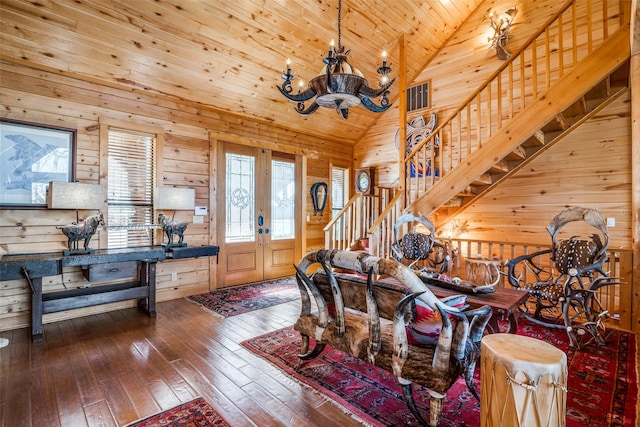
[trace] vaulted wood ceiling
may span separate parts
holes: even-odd
[[[303,117],[294,111],[295,103],[286,100],[277,90],[287,58],[291,58],[293,73],[307,82],[319,73],[331,39],[337,39],[338,0],[156,0],[41,0],[37,1],[1,0],[1,59],[114,87],[180,98],[213,109],[226,111],[300,132],[354,143],[366,133],[379,116],[360,107],[351,109],[348,120],[344,120],[332,110],[322,108],[311,116]],[[342,0],[342,45],[351,50],[350,63],[361,70],[373,86],[377,86],[376,68],[380,65],[382,51],[387,49],[395,78],[399,71],[399,41],[404,34],[406,40],[407,78],[410,83],[419,74],[430,59],[477,6],[481,0]],[[398,82],[392,87],[391,99],[397,102],[398,86]]]

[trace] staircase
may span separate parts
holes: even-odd
[[[366,227],[358,226],[359,237],[370,237],[369,253],[386,258],[393,238],[392,229],[395,219],[404,211],[419,212],[431,218],[438,228],[563,138],[616,99],[628,86],[630,48],[629,37],[629,2],[615,2],[616,9],[609,7],[596,13],[592,10],[591,1],[568,0],[556,14],[473,93],[404,160],[404,190],[380,208],[380,213],[363,236]],[[441,140],[440,149],[431,151],[436,135]],[[427,165],[435,165],[436,173],[424,172]],[[334,247],[337,242],[326,238],[326,247]],[[335,235],[328,225],[324,230],[327,237]],[[341,223],[339,217],[331,223]],[[354,209],[348,205],[343,211]]]
[[[459,107],[419,146],[405,160],[404,171],[422,171],[425,165],[436,165],[437,174],[407,173],[405,179],[405,202],[408,210],[429,215],[437,226],[450,219],[564,137],[614,100],[628,87],[629,36],[628,21],[629,13],[624,3],[619,3],[618,19],[612,19],[605,14],[593,14],[581,1],[571,0],[564,5],[554,17]],[[431,150],[436,134],[443,143],[437,151]],[[602,26],[603,30],[597,40],[591,29]],[[565,40],[564,35],[571,25],[574,37]],[[610,36],[608,29],[613,24]]]
[[[559,113],[554,113],[552,119],[542,124],[522,143],[518,145],[503,158],[495,163],[489,164],[487,169],[472,180],[462,191],[440,194],[434,189],[433,193],[428,192],[423,195],[421,200],[416,200],[410,209],[422,212],[431,212],[431,216],[438,225],[454,217],[514,173],[532,161],[539,155],[561,140],[571,132],[611,103],[626,90],[629,72],[628,63],[626,63],[599,82],[585,94]],[[468,162],[476,164],[483,169],[487,166],[482,161],[486,156],[480,150],[470,157]],[[443,187],[449,181],[457,179],[456,175],[452,173],[447,180],[443,180]],[[449,200],[433,210],[437,200],[448,199]],[[514,121],[514,126],[518,126],[520,121]],[[498,141],[500,136],[493,137]]]

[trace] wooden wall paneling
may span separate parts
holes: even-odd
[[[307,186],[303,190],[305,195],[304,200],[306,207],[306,218],[303,219],[306,224],[307,241],[307,251],[324,249],[324,233],[323,229],[331,219],[330,201],[328,199],[323,215],[315,215],[312,201],[310,191],[311,186],[318,182],[325,182],[330,193],[331,182],[330,171],[330,163],[328,159],[320,158],[322,159],[307,159]]]
[[[550,238],[545,228],[556,214],[570,206],[581,206],[597,208],[607,217],[616,217],[616,226],[609,229],[611,237],[611,247],[631,249],[631,207],[628,195],[631,190],[631,135],[629,111],[630,93],[627,93],[586,123],[579,131],[571,134],[563,141],[542,155],[460,215],[455,220],[467,223],[467,238],[545,244]],[[616,129],[617,136],[610,139],[608,129]]]
[[[256,123],[231,115],[221,115],[191,103],[179,103],[148,94],[133,93],[49,73],[44,73],[2,61],[0,70],[3,76],[0,98],[4,106],[3,117],[32,122],[50,124],[78,129],[77,162],[78,178],[84,182],[98,182],[107,172],[100,169],[107,163],[101,160],[99,145],[106,140],[106,127],[110,125],[156,132],[162,137],[166,136],[164,153],[160,151],[160,175],[165,185],[196,187],[197,203],[209,206],[209,216],[203,224],[191,224],[187,230],[187,243],[192,246],[215,244],[215,165],[211,166],[212,145],[207,139],[208,129],[221,130],[236,139],[245,141],[257,136],[261,138],[253,142],[268,143],[274,149],[308,155],[316,159],[320,158],[341,160],[352,157],[351,145],[298,134],[264,123]],[[67,241],[55,227],[71,222],[73,211],[25,210],[0,210],[0,232],[3,248],[12,253],[22,253],[64,250]],[[171,261],[172,267],[190,273],[179,275],[179,281],[170,282],[170,274],[159,273],[158,300],[181,297],[215,288],[215,259],[210,259],[204,263],[191,264],[190,260]],[[23,283],[10,282],[12,299],[23,302],[3,301],[0,306],[1,329],[11,329],[29,325],[28,290]],[[45,322],[133,306],[130,301],[117,304],[69,311],[45,316]],[[66,286],[80,286],[85,282],[78,271],[65,272],[64,279]],[[47,286],[61,286],[62,276],[54,277]],[[192,212],[178,212],[177,217],[191,221]],[[97,235],[91,243],[97,247],[103,243]],[[321,154],[317,147],[328,150],[327,154]],[[324,174],[328,174],[326,165]]]
[[[158,126],[166,129],[171,133],[198,138],[206,138],[206,129],[201,128],[203,120],[219,121],[219,116],[206,110],[199,110],[191,105],[178,103],[151,95],[118,90],[50,73],[45,73],[0,61],[3,83],[7,84],[7,92],[15,91],[23,97],[16,98],[20,104],[32,106],[42,106],[39,112],[44,117],[52,116],[58,121],[76,121],[83,118],[96,121],[108,114],[110,118],[125,121],[134,116],[137,123],[144,123],[151,126]],[[23,115],[27,109],[23,108],[11,110],[9,114]],[[47,108],[43,108],[50,100],[58,102]],[[35,95],[42,95],[33,101],[29,100]],[[7,103],[8,107],[15,105],[14,101]]]

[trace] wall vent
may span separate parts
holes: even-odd
[[[430,82],[427,82],[411,87],[407,89],[407,112],[409,112],[421,109],[430,107],[430,94],[429,90]]]

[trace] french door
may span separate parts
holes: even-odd
[[[228,286],[282,277],[294,274],[293,265],[300,260],[302,246],[299,237],[301,233],[301,192],[299,187],[301,180],[301,161],[299,156],[219,141],[217,177],[218,201],[217,218],[218,244],[220,248],[218,271],[218,286]]]

